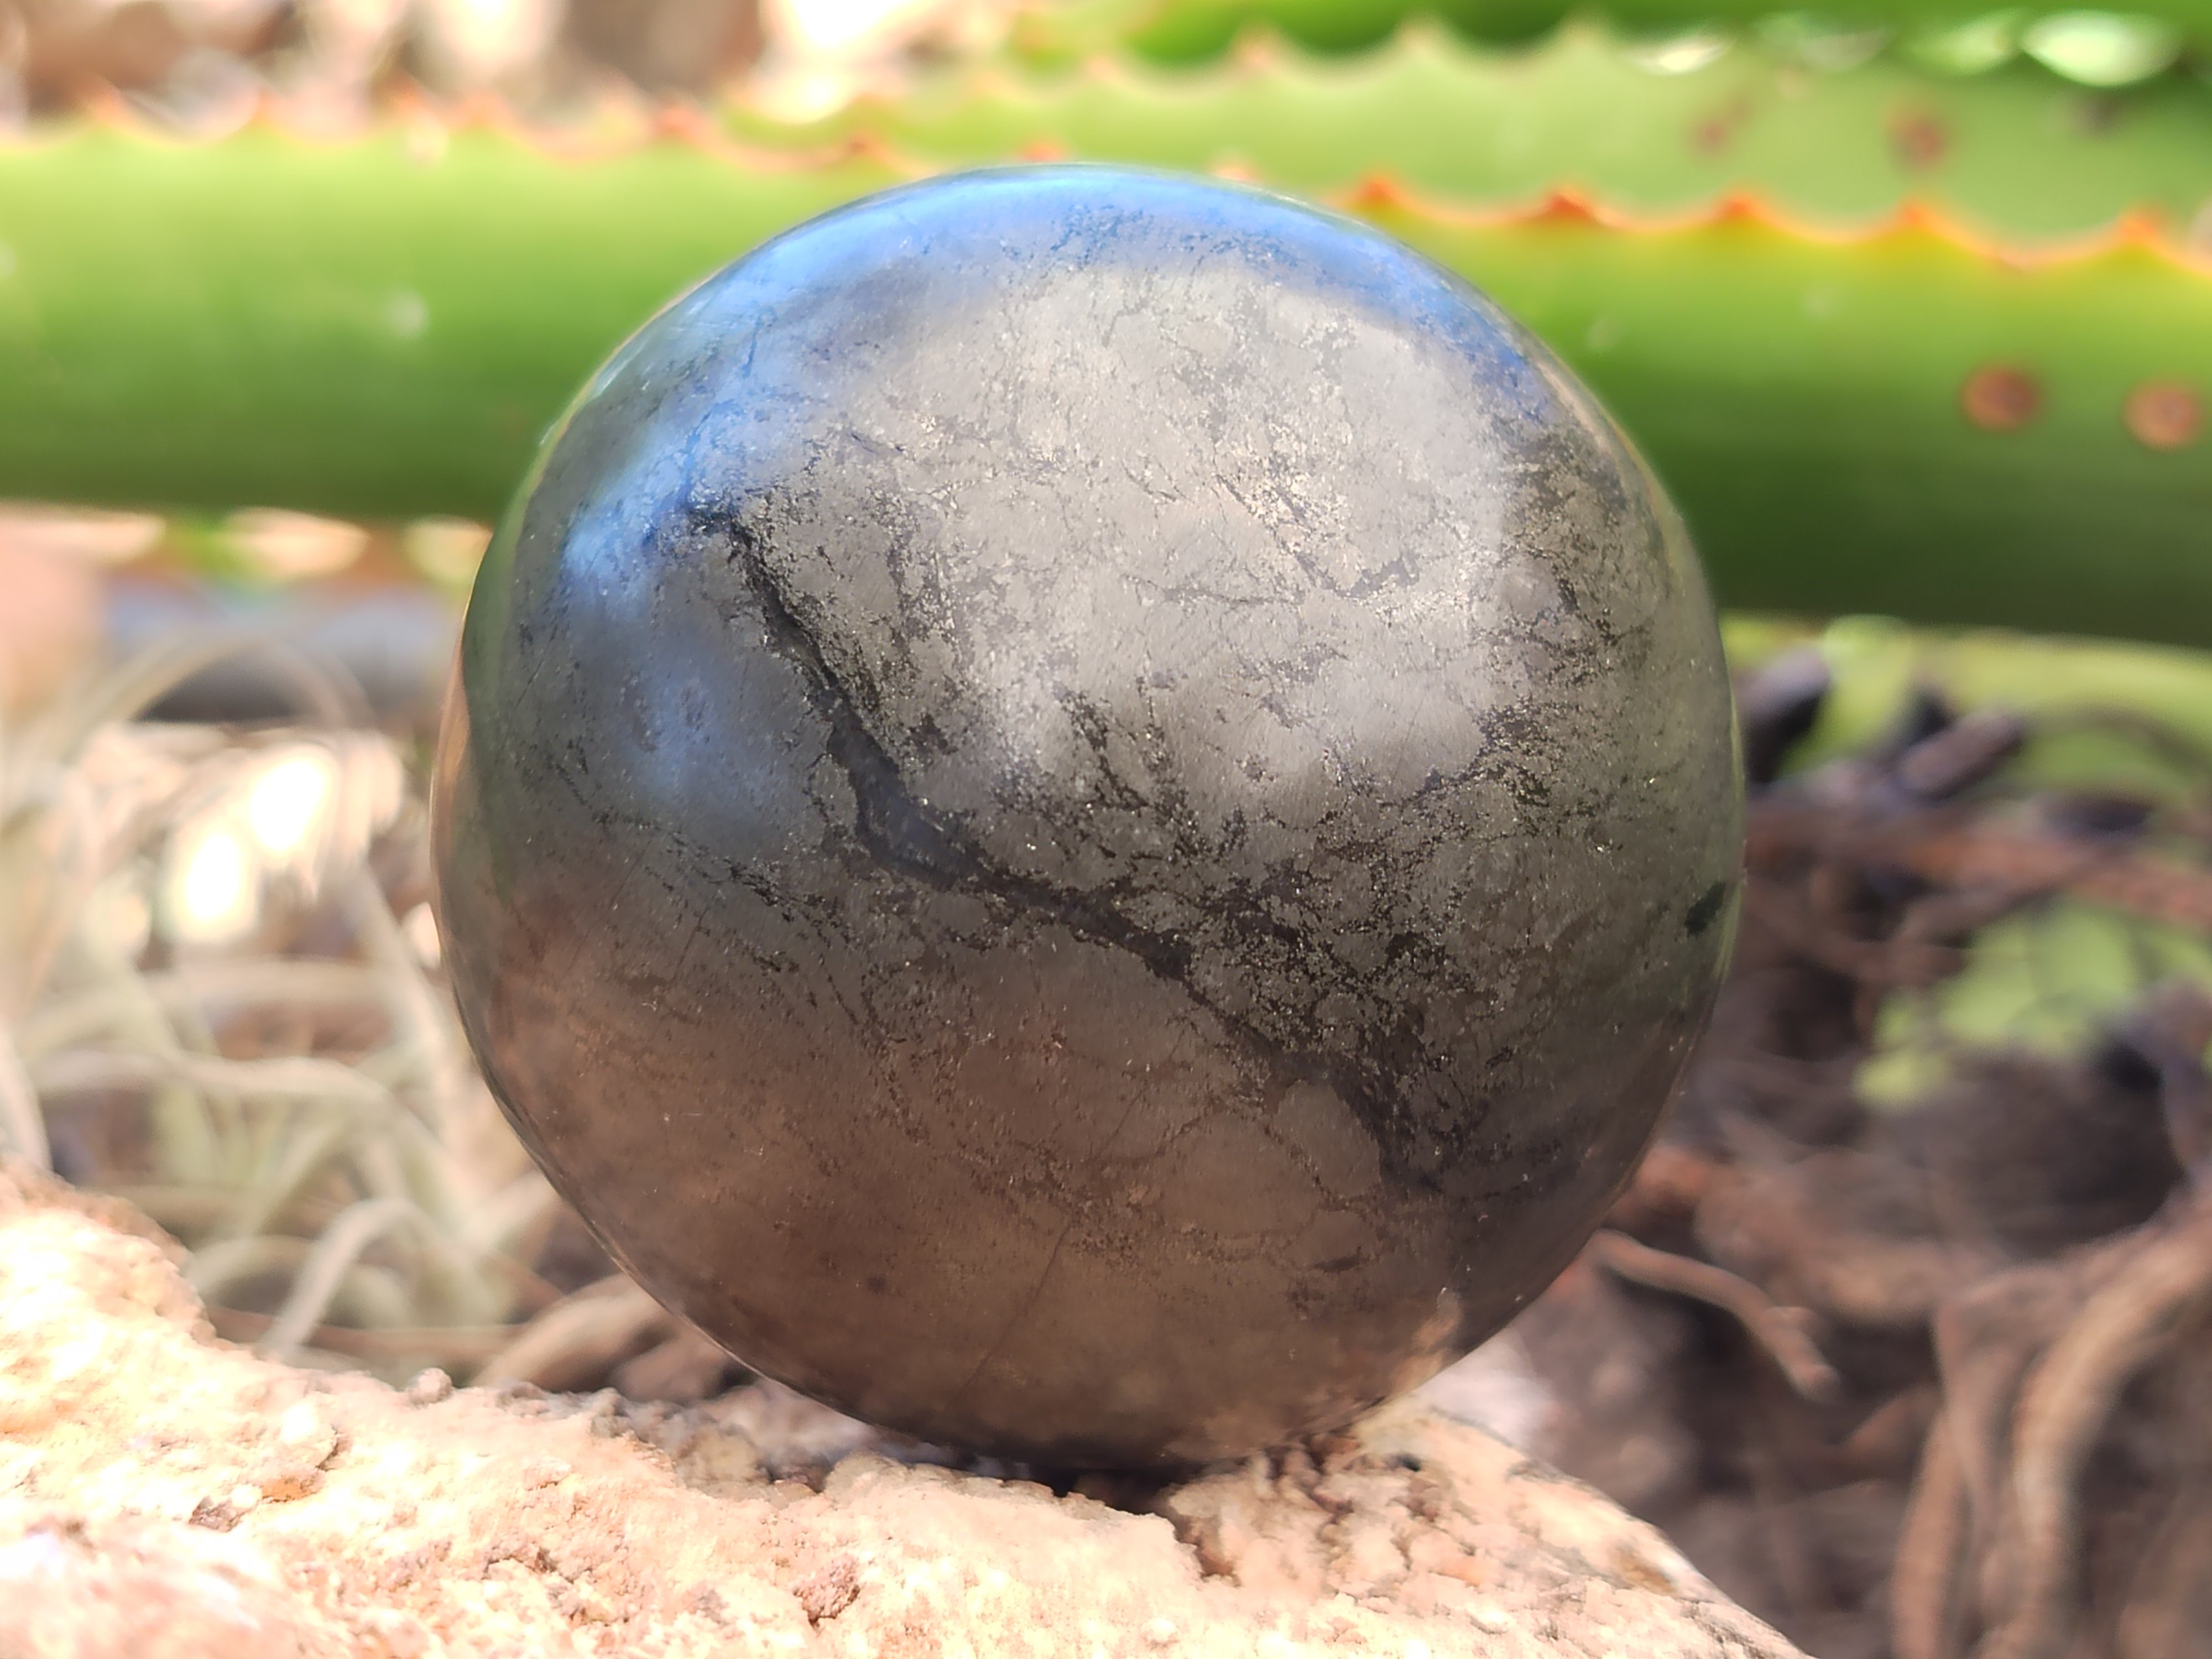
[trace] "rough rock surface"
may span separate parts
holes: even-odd
[[[890,1461],[787,1396],[744,1390],[685,1413],[629,1407],[617,1398],[452,1389],[433,1373],[404,1393],[364,1377],[301,1372],[213,1340],[162,1237],[130,1213],[20,1172],[0,1175],[0,1659],[441,1655],[978,1654],[1298,1656],[1346,1648],[1373,1655],[1790,1656],[1794,1649],[1715,1592],[1656,1532],[1480,1432],[1401,1404],[1333,1441],[1165,1490],[1143,1514],[1033,1485]]]

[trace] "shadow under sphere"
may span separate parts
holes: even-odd
[[[675,302],[614,356],[557,428],[478,578],[441,744],[436,807],[441,922],[463,1018],[494,1089],[550,1176],[641,1281],[760,1370],[862,1417],[932,1439],[1061,1466],[1203,1462],[1331,1426],[1437,1369],[1505,1321],[1572,1255],[1644,1149],[1711,999],[1731,930],[1741,818],[1725,676],[1709,597],[1677,518],[1621,436],[1547,350],[1458,279],[1369,228],[1259,191],[1121,169],[1044,167],[928,181],[836,211],[763,246]]]

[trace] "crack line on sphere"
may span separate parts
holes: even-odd
[[[971,1370],[953,1391],[949,1399],[957,1401],[967,1395],[988,1367],[1037,1305],[1069,1234],[1074,1230],[1075,1219],[1071,1216],[1063,1224],[1031,1290],[977,1360]]]
[[[914,799],[892,758],[866,726],[852,696],[787,601],[766,562],[759,530],[736,509],[694,509],[694,526],[726,538],[727,555],[758,605],[770,647],[799,670],[814,709],[830,727],[829,752],[847,776],[856,802],[856,834],[882,864],[942,890],[976,890],[1059,922],[1079,938],[1126,951],[1243,1038],[1282,1089],[1310,1080],[1328,1084],[1373,1136],[1386,1165],[1411,1184],[1434,1190],[1453,1153],[1466,1152],[1487,1114],[1477,1101],[1474,1121],[1453,1134],[1412,1122],[1368,1082],[1358,1055],[1339,1057],[1294,1048],[1219,1006],[1191,981],[1192,949],[1187,943],[1134,924],[1104,903],[989,864],[961,835]]]

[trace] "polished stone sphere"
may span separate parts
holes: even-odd
[[[860,1417],[941,1443],[1066,1468],[1202,1462],[1328,1428],[1421,1379],[1500,1326],[1573,1256],[1644,1150],[1708,1006],[1731,934],[1741,823],[1729,696],[1709,595],[1677,517],[1621,434],[1548,351],[1454,275],[1358,223],[1243,187],[1110,167],[990,170],[911,185],[829,214],[759,248],[671,305],[615,354],[555,431],[477,581],[441,744],[435,829],[441,925],[462,1017],[491,1086],[549,1176],[639,1280],[758,1370]]]

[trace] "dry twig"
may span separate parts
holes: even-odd
[[[1891,1632],[1895,1659],[1954,1659],[1959,1650],[1959,1580],[1969,1540],[1967,1494],[1950,1429],[1940,1416],[1929,1431],[1904,1525],[1899,1534],[1891,1584]]]
[[[1772,1358],[1793,1389],[1806,1399],[1824,1402],[1837,1397],[1842,1382],[1805,1328],[1811,1316],[1805,1310],[1778,1304],[1749,1280],[1711,1264],[1647,1246],[1621,1232],[1604,1229],[1593,1237],[1589,1248],[1595,1261],[1621,1278],[1646,1287],[1689,1297],[1730,1313]]]
[[[2026,896],[2063,891],[2158,922],[2199,933],[2212,932],[2212,870],[2163,855],[2039,831],[2025,830],[1966,818],[1954,811],[1885,815],[1849,812],[1806,801],[1763,802],[1748,821],[1747,855],[1754,866],[1777,862],[1794,853],[1811,853],[1828,864],[1854,866],[1889,865],[1948,888],[1999,890]]]
[[[574,1389],[672,1336],[681,1328],[676,1318],[626,1276],[617,1274],[599,1281],[545,1309],[515,1334],[511,1341],[485,1362],[476,1380],[482,1384],[521,1380],[555,1392]]]
[[[2078,1613],[2079,1490],[2083,1467],[2129,1381],[2166,1348],[2179,1325],[2212,1297],[2212,1202],[2198,1201],[2168,1225],[2145,1236],[2126,1265],[2092,1296],[2031,1374],[2019,1406],[2003,1534],[2006,1553],[2002,1603],[2008,1608],[1978,1650],[1978,1659],[2057,1659],[2068,1651]]]

